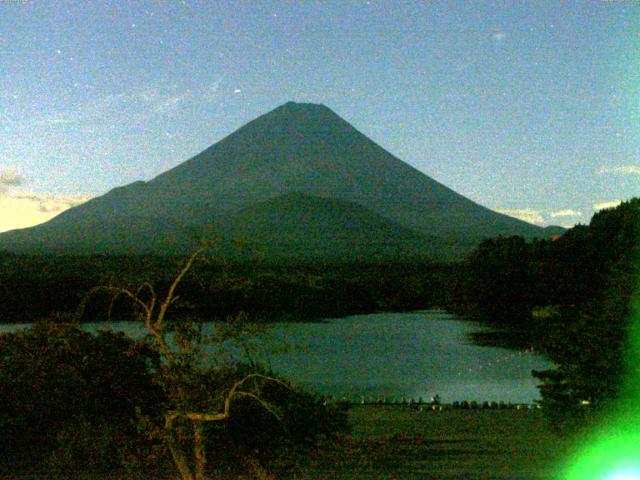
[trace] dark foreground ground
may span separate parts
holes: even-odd
[[[315,461],[315,465],[299,478],[339,479],[422,479],[515,480],[552,479],[558,462],[563,456],[564,442],[549,430],[540,410],[454,410],[439,412],[413,410],[408,408],[377,406],[356,406],[350,414],[354,432],[331,452],[327,452]]]
[[[349,414],[353,432],[335,444],[326,446],[311,459],[309,466],[294,476],[294,480],[347,480],[358,479],[389,480],[403,480],[431,479],[438,480],[528,480],[553,479],[557,463],[562,458],[568,442],[558,437],[549,430],[540,410],[446,410],[441,412],[421,411],[407,407],[366,405],[352,407]],[[2,479],[38,480],[45,478],[53,480],[93,480],[96,475],[85,475],[75,472],[71,475],[1,475]],[[162,472],[156,478],[173,480],[179,478]],[[124,480],[123,476],[111,476],[95,480]],[[252,476],[243,479],[264,480],[270,479]],[[143,480],[140,476],[126,480]]]

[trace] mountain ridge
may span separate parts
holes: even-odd
[[[404,229],[409,229],[417,235],[440,239],[453,245],[470,245],[488,237],[517,233],[528,238],[550,236],[544,229],[490,210],[457,193],[395,157],[324,105],[288,102],[256,118],[193,157],[146,182],[140,181],[113,189],[106,194],[68,210],[43,225],[0,235],[0,249],[10,245],[25,250],[35,241],[44,250],[61,250],[54,244],[64,235],[59,231],[68,228],[78,230],[80,224],[97,225],[101,222],[107,227],[125,229],[126,217],[170,226],[181,225],[186,229],[205,230],[207,225],[250,206],[292,193],[318,199],[333,199],[361,207]],[[150,238],[148,249],[163,251],[162,245]],[[85,235],[106,238],[104,233],[87,231]],[[67,249],[74,251],[73,242],[66,242]],[[113,250],[122,249],[114,239]],[[112,236],[122,240],[123,233]],[[173,234],[179,235],[180,227]]]

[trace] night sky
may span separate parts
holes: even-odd
[[[84,199],[136,180],[148,180],[194,155],[249,121],[287,101],[323,103],[390,152],[435,179],[483,205],[544,225],[586,223],[596,209],[640,194],[640,3],[629,1],[573,2],[433,2],[337,1],[85,2],[0,0],[0,231],[41,222]]]

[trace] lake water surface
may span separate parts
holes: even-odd
[[[515,352],[498,348],[476,346],[470,343],[468,334],[483,329],[478,324],[459,320],[454,316],[442,311],[429,310],[409,313],[382,313],[359,315],[313,323],[277,323],[270,327],[264,340],[265,347],[261,349],[260,358],[277,372],[294,383],[321,394],[354,399],[373,398],[427,400],[438,393],[444,403],[459,400],[483,401],[488,400],[530,403],[539,398],[536,381],[531,375],[531,369],[547,369],[551,364],[541,356],[527,352]],[[144,334],[144,328],[141,324],[116,323],[111,327],[135,337]],[[106,327],[103,323],[83,325],[88,331]],[[16,326],[0,326],[0,331],[15,330]]]

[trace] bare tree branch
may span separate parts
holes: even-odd
[[[160,311],[156,317],[155,328],[160,329],[166,313],[174,298],[174,293],[178,285],[179,285],[183,278],[190,269],[198,256],[204,251],[204,247],[201,247],[194,252],[183,267],[172,283],[166,296],[160,307]]]
[[[142,308],[146,317],[150,317],[152,312],[150,311],[149,306],[138,297],[125,288],[110,286],[99,286],[91,289],[84,297],[76,311],[76,317],[78,320],[82,318],[88,301],[99,292],[107,292],[117,296],[124,295],[131,299],[134,303]]]
[[[171,423],[177,418],[182,417],[194,421],[219,421],[227,419],[230,415],[231,405],[234,398],[239,397],[247,397],[252,398],[257,401],[278,419],[281,421],[281,418],[270,404],[251,391],[241,390],[237,390],[249,380],[254,379],[260,379],[279,384],[289,389],[291,388],[287,383],[274,377],[268,376],[262,374],[252,373],[244,377],[233,385],[226,396],[222,412],[211,413],[199,412],[184,412],[174,411],[168,412],[165,418]]]
[[[156,346],[167,363],[161,374],[164,387],[175,394],[176,405],[189,405],[189,397],[187,389],[189,385],[189,375],[198,374],[197,360],[204,342],[202,324],[197,331],[188,329],[176,331],[173,350],[167,339],[168,331],[165,327],[164,322],[168,309],[179,299],[176,290],[200,254],[205,250],[206,246],[202,246],[189,257],[171,284],[165,296],[160,302],[153,285],[149,282],[142,282],[134,293],[128,289],[109,286],[102,286],[91,289],[81,303],[76,314],[78,319],[82,317],[89,299],[99,292],[106,292],[112,295],[107,317],[110,321],[116,300],[122,296],[127,297],[136,306],[141,309],[144,324],[155,341]],[[280,421],[282,421],[276,408],[261,397],[261,382],[272,382],[290,388],[288,384],[274,377],[252,372],[234,383],[228,391],[214,396],[213,402],[218,405],[223,400],[222,411],[208,412],[171,410],[165,413],[165,437],[174,462],[183,480],[205,480],[206,455],[203,422],[223,421],[229,418],[233,400],[239,398],[249,398],[255,401]],[[193,455],[190,461],[176,437],[175,421],[180,418],[191,421],[193,430]],[[231,329],[226,335],[236,338],[244,332]],[[146,291],[150,292],[148,300],[141,298]]]

